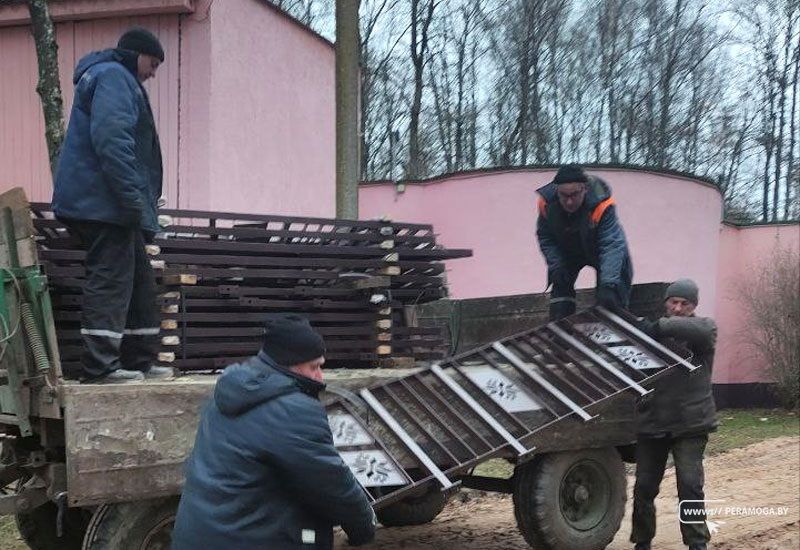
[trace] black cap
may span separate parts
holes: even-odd
[[[263,351],[281,366],[289,367],[317,359],[325,354],[325,346],[322,338],[311,326],[307,319],[298,315],[289,314],[271,315],[264,320],[264,338],[262,346]]]
[[[588,177],[582,168],[576,165],[565,165],[560,167],[552,183],[556,185],[570,183],[584,183],[588,182]]]
[[[164,60],[164,52],[161,44],[156,36],[148,30],[142,27],[132,27],[123,34],[120,38],[117,45],[118,48],[133,51],[142,54],[150,55],[157,58],[163,62]]]

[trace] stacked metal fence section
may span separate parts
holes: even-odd
[[[160,283],[159,306],[162,312],[160,361],[186,371],[218,369],[258,351],[262,333],[264,314],[294,312],[306,316],[325,339],[329,364],[344,367],[387,366],[441,358],[447,350],[441,328],[408,326],[405,307],[447,297],[444,260],[467,257],[472,251],[442,249],[430,225],[374,221],[364,221],[174,210],[164,210],[161,219],[168,223],[148,248]],[[41,261],[50,282],[64,372],[77,372],[80,358],[80,310],[84,271],[84,253],[66,227],[52,216],[48,205],[33,204],[33,211]]]

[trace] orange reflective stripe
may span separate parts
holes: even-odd
[[[538,199],[538,207],[539,213],[541,216],[546,218],[546,210],[547,204],[544,198],[540,197]]]
[[[598,225],[603,215],[607,208],[615,203],[614,199],[611,196],[598,204],[595,208],[591,215],[590,219],[593,225]]]

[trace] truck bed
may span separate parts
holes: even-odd
[[[147,381],[140,383],[112,385],[88,384],[66,381],[60,388],[64,410],[64,428],[67,458],[67,479],[70,506],[88,506],[109,502],[118,502],[176,494],[180,492],[183,478],[182,465],[193,444],[200,410],[211,394],[218,374],[200,375],[196,374],[167,381]],[[335,369],[324,372],[327,384],[355,390],[386,379],[405,375],[416,369],[386,369],[354,370]]]

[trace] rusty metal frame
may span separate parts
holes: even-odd
[[[377,422],[383,429],[369,431],[392,456],[410,452],[416,460],[402,465],[412,483],[382,491],[372,504],[377,508],[388,505],[416,492],[422,485],[435,482],[445,490],[453,489],[459,476],[468,475],[473,467],[488,458],[503,457],[518,463],[532,459],[536,449],[525,445],[539,430],[550,429],[570,416],[579,418],[581,429],[592,430],[600,406],[631,392],[638,396],[649,393],[651,384],[675,367],[685,368],[686,358],[629,328],[631,324],[624,317],[593,309],[575,315],[552,325],[526,331],[437,362],[412,374],[378,384],[360,392],[372,415],[359,421],[372,429]],[[490,399],[487,387],[481,386],[496,371],[495,380],[503,380],[532,397],[539,408],[507,408]],[[614,356],[609,349],[615,345],[627,345],[659,359],[659,367],[641,371],[620,361],[617,368],[608,357]],[[623,340],[607,344],[589,342],[576,325],[588,321],[605,325]],[[470,367],[486,368],[470,376],[463,370]],[[378,432],[391,434],[391,440],[375,437]],[[421,466],[426,475],[411,474]],[[452,369],[453,377],[444,370]]]

